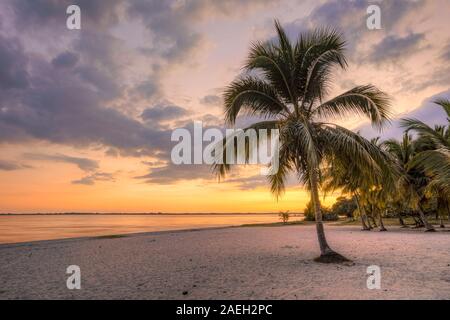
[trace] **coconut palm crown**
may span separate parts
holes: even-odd
[[[225,118],[228,124],[233,125],[238,115],[249,115],[261,117],[264,121],[255,124],[246,129],[280,129],[279,171],[268,178],[273,193],[278,197],[284,192],[286,179],[291,172],[296,173],[300,182],[308,188],[314,208],[317,231],[321,254],[316,260],[320,262],[338,262],[347,260],[331,249],[327,242],[322,221],[319,193],[323,166],[338,159],[341,163],[349,160],[359,171],[380,173],[383,156],[378,148],[359,135],[343,127],[327,121],[331,118],[342,117],[355,114],[367,117],[375,127],[381,128],[389,118],[390,102],[388,96],[372,85],[358,86],[330,100],[326,100],[335,68],[345,69],[347,65],[345,54],[345,42],[342,35],[334,29],[324,28],[309,33],[301,34],[295,43],[291,42],[279,22],[275,21],[277,40],[270,42],[255,42],[252,46],[244,67],[244,73],[231,83],[224,92]],[[232,168],[227,164],[218,164],[214,168],[220,176],[224,176]]]

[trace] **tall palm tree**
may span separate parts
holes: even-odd
[[[345,70],[347,63],[344,52],[346,45],[342,35],[333,29],[322,29],[300,35],[296,42],[292,43],[278,21],[274,21],[278,39],[271,42],[257,42],[253,44],[244,67],[245,74],[239,77],[230,84],[224,93],[225,117],[228,124],[234,124],[239,114],[256,115],[266,119],[246,129],[280,129],[279,169],[276,174],[269,176],[271,191],[278,197],[284,192],[286,179],[290,172],[295,172],[300,180],[309,190],[314,208],[317,234],[321,255],[315,261],[322,262],[340,262],[348,260],[331,249],[325,237],[319,194],[323,164],[332,163],[335,159],[350,159],[360,171],[369,171],[375,173],[380,171],[378,164],[382,158],[378,148],[374,148],[371,143],[357,134],[341,126],[327,121],[327,119],[355,114],[363,115],[369,118],[374,126],[381,128],[389,117],[389,100],[386,94],[371,85],[358,86],[328,101],[324,102],[329,90],[335,66]],[[231,168],[228,164],[218,164],[215,168],[220,176],[224,176]]]

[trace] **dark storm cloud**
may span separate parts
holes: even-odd
[[[384,140],[392,138],[399,139],[403,136],[404,128],[400,128],[400,120],[403,118],[414,118],[422,121],[432,127],[436,125],[447,125],[448,123],[446,114],[441,107],[432,102],[439,98],[445,98],[450,99],[450,90],[438,94],[425,100],[421,105],[421,106],[414,110],[400,115],[393,119],[391,125],[387,126],[381,134],[369,125],[364,125],[357,129],[364,137],[371,138],[379,136]]]
[[[419,50],[422,43],[424,39],[424,34],[418,33],[411,33],[403,37],[395,36],[388,36],[384,38],[381,42],[373,46],[369,58],[374,63],[390,60],[394,60],[401,57],[404,58]]]
[[[56,162],[74,164],[80,169],[88,172],[97,170],[99,166],[97,161],[86,158],[77,157],[69,156],[62,154],[53,154],[55,155],[36,153],[26,153],[22,156],[27,159],[32,160],[45,161]]]

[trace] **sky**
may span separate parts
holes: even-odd
[[[368,137],[397,138],[402,134],[397,121],[403,117],[416,117],[432,125],[446,122],[445,115],[431,102],[437,97],[450,97],[450,2],[446,0],[387,0],[381,1],[351,0],[222,0],[129,0],[2,0],[0,8],[0,212],[277,212],[283,210],[302,211],[308,201],[309,195],[293,177],[284,196],[277,201],[270,193],[265,179],[256,167],[238,167],[224,180],[218,181],[207,165],[174,165],[170,160],[170,152],[175,143],[170,140],[173,129],[192,126],[193,121],[203,121],[205,126],[224,128],[222,94],[225,87],[238,76],[252,42],[258,40],[265,41],[274,37],[274,19],[278,19],[294,40],[299,33],[325,26],[338,28],[347,40],[348,70],[336,70],[330,97],[359,85],[371,83],[392,97],[393,124],[380,133],[372,129],[364,118],[335,119],[339,123]],[[76,3],[81,9],[81,30],[69,30],[66,26],[66,7]],[[381,9],[381,30],[369,30],[366,25],[367,7],[376,3]],[[323,199],[326,205],[331,204],[336,194]],[[249,118],[241,118],[236,126],[247,123]]]

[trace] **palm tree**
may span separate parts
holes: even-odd
[[[280,146],[279,153],[279,168],[276,174],[269,176],[271,191],[278,197],[284,193],[286,177],[295,171],[301,183],[309,189],[314,208],[317,234],[321,255],[315,261],[322,262],[340,262],[348,260],[331,249],[326,239],[322,218],[319,190],[322,178],[322,166],[336,159],[350,159],[359,170],[376,173],[380,171],[378,164],[382,157],[378,149],[373,147],[371,143],[357,134],[341,126],[327,121],[330,117],[341,117],[355,114],[367,116],[375,127],[381,128],[388,118],[389,97],[372,85],[358,86],[324,103],[330,87],[332,73],[335,67],[346,69],[347,63],[344,52],[346,45],[342,35],[333,29],[322,29],[300,35],[296,42],[292,43],[278,21],[274,21],[278,40],[271,42],[257,42],[253,44],[244,67],[245,73],[232,82],[224,93],[226,123],[233,125],[239,114],[259,116],[266,119],[246,129],[279,129]],[[224,176],[230,169],[230,164],[219,164],[214,167],[220,176]]]
[[[369,231],[372,229],[364,207],[361,201],[361,189],[364,189],[363,185],[367,184],[367,179],[363,173],[354,174],[356,169],[354,165],[353,166],[351,161],[344,163],[339,162],[337,158],[335,162],[324,171],[324,181],[322,187],[323,191],[328,192],[335,192],[338,188],[344,194],[351,194],[353,197],[358,210],[358,212],[361,218],[362,230],[365,231]]]
[[[400,191],[400,195],[403,199],[404,203],[408,203],[411,208],[418,211],[421,220],[427,231],[435,231],[432,225],[428,222],[421,204],[424,198],[423,187],[424,189],[424,180],[422,175],[418,171],[411,168],[411,162],[415,154],[417,146],[412,137],[406,131],[401,142],[394,139],[391,139],[384,142],[383,145],[392,155],[396,159],[398,166],[401,171],[401,175],[397,183],[398,188]]]
[[[360,171],[358,167],[353,164],[352,159],[346,159],[340,156],[340,159],[334,159],[333,164],[325,169],[324,180],[322,189],[327,192],[339,189],[345,194],[352,194],[361,217],[363,231],[368,231],[372,229],[366,210],[366,206],[370,207],[374,212],[376,207],[378,214],[386,207],[388,198],[390,194],[395,192],[395,177],[398,176],[398,172],[395,168],[392,157],[381,148],[379,137],[369,140],[373,148],[378,148],[380,153],[383,157],[381,162],[377,163],[382,170],[382,175],[375,175],[369,171]],[[381,215],[378,215],[379,219],[380,225],[380,231],[386,231],[383,224]],[[345,159],[345,163],[341,161]]]
[[[447,212],[448,218],[450,220],[450,135],[450,100],[443,99],[439,99],[434,102],[444,109],[447,115],[448,126],[436,126],[432,128],[418,119],[404,119],[401,124],[408,131],[415,131],[419,136],[417,142],[419,151],[411,161],[410,166],[411,169],[421,170],[425,176],[430,179],[425,191],[435,196],[438,201],[438,209],[444,208]]]

